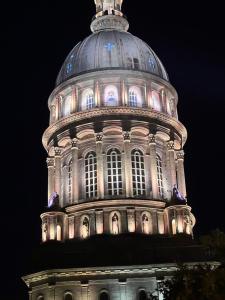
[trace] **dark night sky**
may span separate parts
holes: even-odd
[[[21,274],[27,274],[26,258],[32,250],[40,241],[40,221],[39,216],[47,202],[47,170],[45,162],[46,154],[41,144],[42,133],[48,127],[48,116],[47,99],[53,89],[57,74],[66,56],[76,43],[90,34],[89,25],[95,9],[93,0],[46,1],[29,1],[10,8],[10,18],[6,18],[3,44],[10,57],[14,72],[7,77],[6,98],[13,116],[8,121],[9,113],[1,117],[10,127],[3,127],[9,139],[6,150],[10,152],[10,156],[6,163],[6,182],[3,201],[4,211],[1,220],[5,229],[4,247],[6,254],[2,257],[4,261],[2,265],[6,280],[5,291],[10,290],[0,298],[5,300],[26,299],[26,289],[20,279]],[[185,167],[189,203],[192,207],[197,220],[195,231],[197,235],[216,228],[225,229],[225,201],[224,197],[225,175],[224,163],[225,159],[223,141],[224,137],[225,91],[225,64],[224,19],[221,8],[215,0],[209,4],[205,1],[176,1],[124,0],[123,10],[130,22],[130,32],[146,41],[158,55],[167,69],[172,84],[179,94],[179,119],[187,128],[189,136],[185,149],[186,154]]]

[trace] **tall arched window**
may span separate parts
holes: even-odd
[[[97,196],[97,166],[96,153],[92,151],[87,154],[85,158],[85,171],[86,189],[86,198],[93,198]]]
[[[154,109],[158,111],[161,111],[162,109],[161,105],[160,96],[158,92],[156,91],[152,91],[152,104]]]
[[[142,99],[141,92],[140,88],[136,86],[133,86],[129,88],[129,106],[134,107],[141,107],[142,105]]]
[[[95,105],[93,93],[92,94],[88,94],[86,98],[86,108],[87,110],[90,109],[94,108]]]
[[[68,167],[68,195],[69,203],[72,203],[72,160],[70,160]]]
[[[135,91],[131,90],[129,92],[129,106],[133,107],[137,107],[137,93],[136,95]]]
[[[92,89],[87,89],[83,92],[82,97],[82,110],[89,110],[95,107],[95,103],[94,94]]]
[[[118,104],[118,91],[116,87],[117,86],[110,85],[105,88],[104,97],[104,102],[106,106],[117,106]]]
[[[64,116],[66,116],[70,115],[71,111],[71,102],[72,98],[71,95],[69,95],[65,97],[64,104],[64,109],[63,113],[64,111]]]
[[[140,292],[139,290],[138,300],[147,300],[147,298],[148,300],[147,295],[145,290],[141,290]]]
[[[114,195],[122,195],[123,192],[122,187],[122,163],[121,154],[119,150],[117,149],[110,149],[107,154],[107,174],[108,190],[108,194],[113,196]]]
[[[64,295],[64,300],[73,300],[73,296],[71,292],[66,292]]]
[[[163,197],[164,193],[163,184],[163,178],[162,165],[162,161],[159,155],[158,154],[156,158],[157,164],[157,176],[158,188],[160,196]]]
[[[110,300],[110,298],[108,292],[104,292],[106,291],[102,292],[101,291],[99,298],[99,300]]]
[[[144,195],[146,191],[145,186],[145,176],[144,161],[144,157],[143,153],[139,150],[133,150],[131,154],[132,168],[132,172],[133,190],[133,195],[136,196],[140,195]]]

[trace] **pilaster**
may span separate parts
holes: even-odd
[[[103,143],[103,133],[101,132],[96,134],[96,147],[97,165],[97,192],[99,200],[104,198],[104,182],[103,165],[102,145]]]
[[[79,197],[79,176],[78,159],[78,139],[75,138],[71,140],[72,161],[72,202],[77,203],[78,203]]]
[[[181,150],[177,152],[177,174],[178,188],[183,197],[186,197],[186,184],[185,180],[184,163],[184,152],[185,151]]]
[[[55,162],[53,157],[48,157],[46,161],[47,162],[48,174],[48,200],[49,200],[51,196],[54,191],[55,187],[55,169],[54,171],[55,167],[54,166]]]
[[[149,142],[150,160],[150,168],[151,182],[153,199],[159,199],[159,190],[158,186],[157,167],[157,162],[156,157],[157,159],[156,144],[155,136],[154,134],[150,134],[149,137]]]
[[[176,173],[175,157],[174,142],[175,141],[171,140],[167,143],[167,147],[169,158],[169,165],[170,181],[171,185],[170,187],[171,191],[176,184],[177,186]]]
[[[125,183],[126,193],[126,197],[131,197],[133,193],[132,184],[132,180],[131,165],[131,161],[130,144],[130,131],[129,133],[128,131],[123,133],[124,143],[124,149],[125,167]]]
[[[61,148],[57,147],[54,148],[55,154],[55,191],[59,196],[59,200],[62,207],[62,203],[61,186]]]

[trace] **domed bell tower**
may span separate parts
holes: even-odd
[[[43,136],[43,145],[47,152],[48,182],[48,207],[41,216],[42,224],[42,242],[44,247],[57,243],[53,251],[64,256],[63,247],[69,247],[64,253],[72,253],[76,244],[74,258],[67,266],[85,267],[89,269],[59,270],[57,275],[64,282],[61,286],[55,278],[52,289],[41,288],[39,280],[48,283],[51,270],[45,278],[42,273],[38,279],[31,275],[25,278],[26,284],[36,287],[33,291],[30,299],[86,299],[134,299],[143,291],[149,295],[157,288],[156,269],[152,269],[153,274],[144,281],[140,279],[143,275],[143,267],[138,271],[127,262],[127,252],[122,263],[128,265],[119,269],[112,267],[102,269],[102,279],[98,276],[99,266],[120,265],[117,254],[112,252],[109,256],[115,259],[114,263],[104,260],[105,253],[111,249],[102,251],[106,244],[113,242],[115,247],[120,246],[125,236],[133,246],[138,236],[138,243],[149,241],[153,238],[164,240],[173,240],[179,235],[191,241],[195,219],[187,202],[184,167],[184,154],[183,147],[187,138],[186,128],[179,122],[177,112],[178,96],[176,91],[169,81],[167,73],[162,63],[153,50],[143,41],[127,32],[129,25],[121,10],[123,0],[95,0],[96,14],[91,24],[92,34],[74,47],[66,59],[57,78],[56,86],[49,98],[50,123]],[[125,244],[120,250],[122,258],[124,249],[130,253],[132,246],[128,249]],[[145,257],[141,252],[133,257],[133,264],[137,258]],[[117,277],[128,269],[130,275]],[[61,255],[56,261],[64,261]],[[148,260],[152,254],[144,260],[148,265]],[[100,243],[99,249],[95,244]]]

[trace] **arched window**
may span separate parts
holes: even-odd
[[[82,218],[81,216],[80,232],[80,234],[81,238],[85,239],[85,238],[89,237],[90,233],[90,228],[89,217],[87,216],[83,216]]]
[[[140,65],[139,67],[139,60],[136,58],[134,58],[133,61],[134,65],[134,69],[139,69]]]
[[[143,153],[139,150],[133,150],[131,154],[132,168],[132,172],[133,190],[133,195],[135,196],[144,195],[146,191],[145,188],[145,176],[144,161],[144,157]]]
[[[105,89],[104,96],[104,100],[105,106],[117,106],[118,104],[118,91],[116,87],[111,85],[112,86],[107,86]]]
[[[148,300],[147,295],[145,290],[141,290],[140,292],[139,290],[138,300],[147,300],[147,298]]]
[[[154,109],[158,111],[161,111],[162,110],[161,106],[160,97],[159,93],[156,91],[152,91],[152,104]]]
[[[69,203],[72,203],[72,160],[70,160],[68,167],[68,195]]]
[[[101,291],[99,298],[99,300],[110,300],[110,298],[108,292],[104,292],[106,291],[102,292]]]
[[[92,151],[87,154],[85,158],[85,171],[86,189],[86,198],[93,198],[97,196],[97,166],[96,153]]]
[[[131,86],[129,89],[129,106],[134,107],[142,107],[143,103],[142,95],[141,90],[139,87],[135,86]]]
[[[82,110],[89,110],[95,107],[95,103],[94,94],[92,89],[87,89],[83,92],[82,97]]]
[[[137,107],[138,106],[138,102],[137,95],[134,90],[130,90],[129,93],[129,106],[133,107]]]
[[[44,296],[43,295],[39,295],[38,297],[37,295],[37,300],[44,300]]]
[[[57,241],[61,241],[62,237],[62,233],[61,226],[59,225],[57,225],[57,234],[56,235]]]
[[[121,154],[119,150],[117,149],[112,149],[108,151],[107,156],[107,174],[108,190],[108,194],[113,196],[118,195],[122,195],[123,192],[122,187],[122,163]]]
[[[162,198],[164,194],[163,184],[163,180],[162,165],[162,161],[159,155],[158,154],[156,158],[157,164],[157,178],[159,193]]]
[[[64,116],[66,116],[70,115],[71,111],[71,102],[72,98],[71,95],[69,95],[65,97],[64,104],[64,111],[63,109]]]
[[[66,292],[64,295],[64,300],[73,300],[73,296],[71,292]]]

